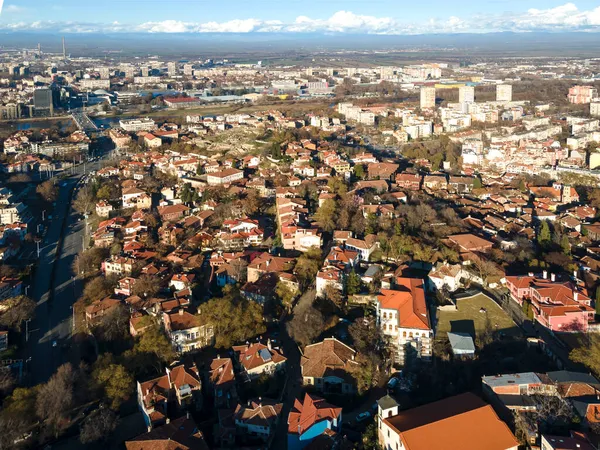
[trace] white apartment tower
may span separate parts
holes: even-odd
[[[463,86],[459,88],[459,103],[463,104],[466,103],[474,103],[475,99],[475,90],[474,86]]]
[[[431,109],[435,108],[436,92],[435,87],[422,86],[420,90],[420,105],[421,109]]]
[[[167,65],[168,74],[171,76],[173,76],[177,75],[177,63],[175,62],[168,62]]]
[[[512,85],[506,84],[498,84],[496,90],[496,101],[499,102],[512,102]]]

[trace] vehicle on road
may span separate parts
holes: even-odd
[[[390,390],[393,390],[398,384],[400,380],[396,377],[392,377],[388,382],[387,384],[387,388]]]

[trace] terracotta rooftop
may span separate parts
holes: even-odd
[[[395,416],[384,419],[385,423],[401,435],[402,440],[409,450],[462,450],[469,449],[504,450],[517,448],[518,442],[505,423],[500,420],[491,406],[472,393],[466,393],[401,412]]]

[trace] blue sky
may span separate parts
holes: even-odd
[[[132,31],[160,33],[177,32],[345,32],[379,34],[411,34],[441,32],[537,31],[600,31],[600,2],[587,0],[574,2],[547,0],[520,0],[462,1],[434,0],[423,2],[395,0],[226,0],[219,2],[199,0],[4,0],[0,21],[0,29],[18,30],[47,30],[73,32],[109,31],[113,32]]]

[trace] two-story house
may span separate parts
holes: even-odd
[[[303,449],[309,445],[317,438],[323,435],[334,436],[341,431],[342,421],[342,408],[332,405],[325,400],[313,394],[306,393],[302,402],[296,399],[292,408],[288,416],[288,435],[287,446],[288,450],[299,450]]]
[[[318,391],[326,393],[348,394],[356,392],[356,383],[353,373],[358,367],[358,363],[355,361],[356,351],[347,345],[334,338],[326,338],[321,342],[305,346],[301,359],[301,369],[303,380],[303,384],[307,386],[314,386]]]
[[[250,379],[258,377],[263,374],[272,375],[276,372],[283,370],[287,360],[280,351],[280,350],[272,346],[270,340],[265,345],[259,342],[237,346],[233,346],[233,350],[236,355],[237,362],[242,374]]]
[[[168,403],[173,403],[179,409],[198,409],[201,405],[202,400],[201,393],[201,381],[196,367],[187,367],[181,364],[165,368],[167,374],[144,382],[137,382],[138,403],[146,424],[150,428],[167,423],[169,412]]]
[[[185,353],[214,344],[214,330],[213,325],[207,322],[204,315],[194,314],[184,308],[180,308],[177,310],[163,313],[163,320],[165,328],[175,350],[179,353]]]

